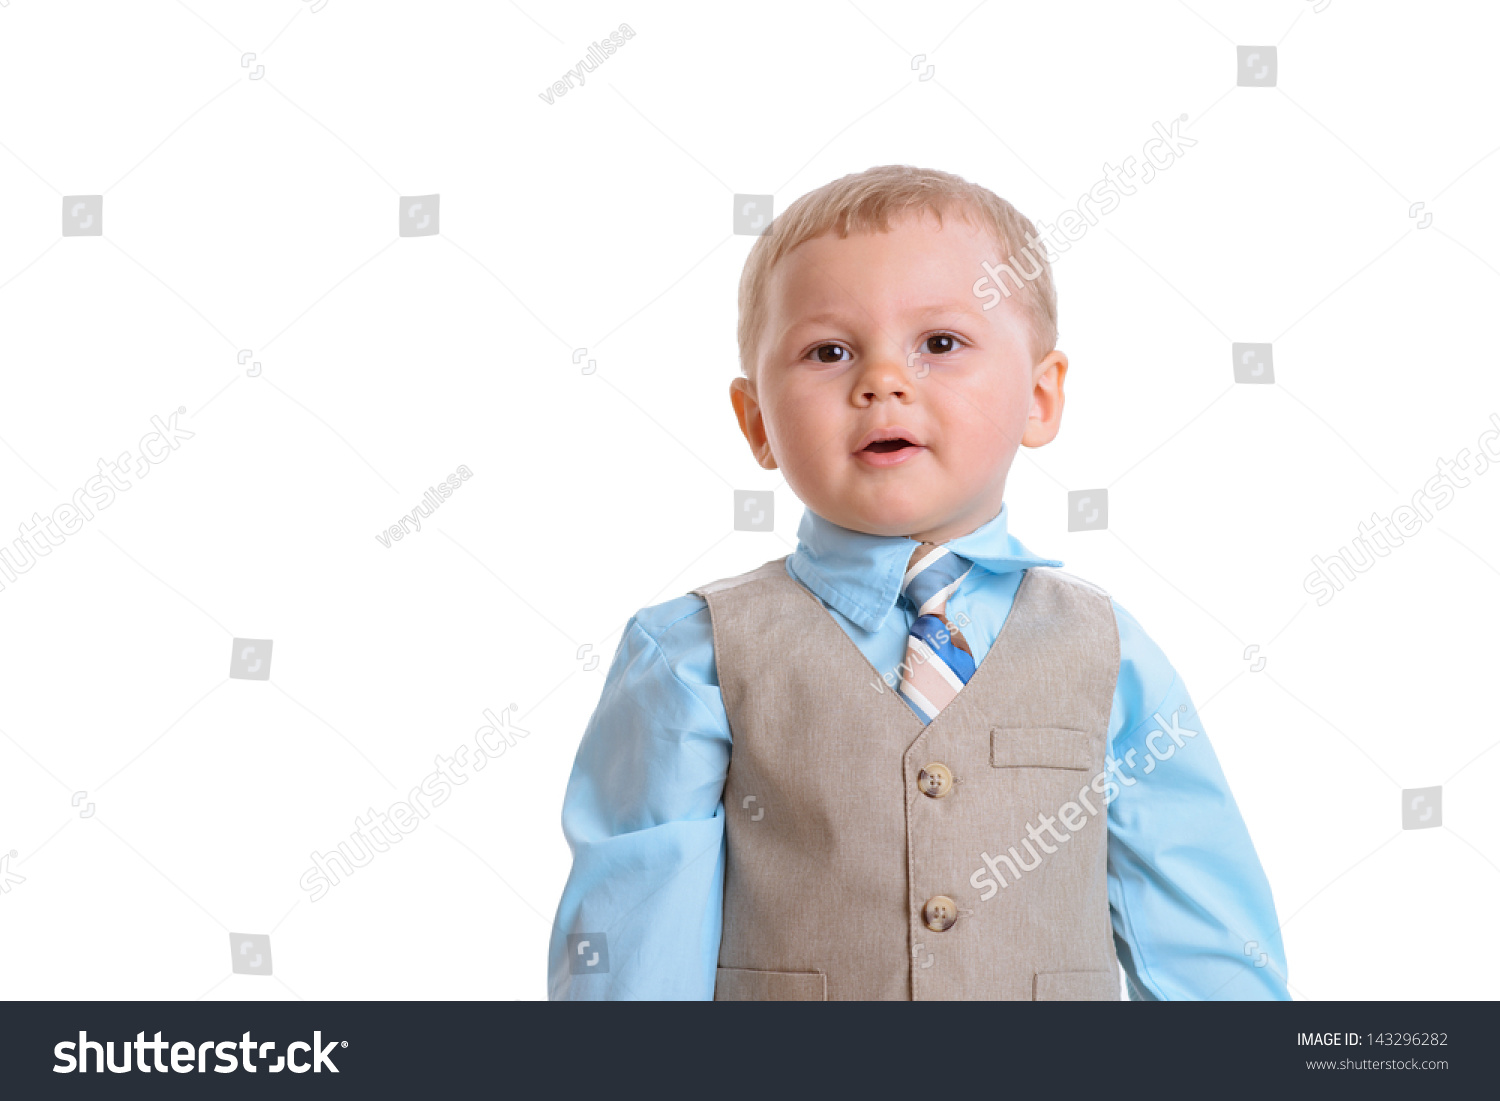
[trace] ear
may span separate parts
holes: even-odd
[[[1033,368],[1033,385],[1031,406],[1027,423],[1021,442],[1027,447],[1039,447],[1052,441],[1059,431],[1064,402],[1064,380],[1068,367],[1068,358],[1059,350],[1053,350]]]
[[[769,470],[777,469],[777,464],[771,451],[753,381],[741,376],[730,381],[731,400],[741,430],[750,446],[755,461],[762,467]]]

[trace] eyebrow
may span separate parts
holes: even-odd
[[[931,304],[907,311],[910,315],[926,317],[962,317],[977,320],[986,320],[987,316],[960,304],[948,302]],[[810,316],[796,319],[784,332],[789,332],[801,326],[844,323],[848,315],[843,313],[824,311]]]
[[[825,311],[811,316],[797,319],[788,329],[799,325],[840,323],[843,319],[843,315]]]
[[[934,303],[917,309],[911,312],[923,316],[960,316],[986,320],[989,315],[976,311],[973,307],[956,303]]]

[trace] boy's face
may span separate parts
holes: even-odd
[[[986,312],[972,289],[985,260],[995,262],[999,249],[992,235],[954,214],[938,220],[922,211],[892,222],[891,232],[815,237],[788,253],[773,271],[754,382],[736,377],[730,391],[740,424],[760,466],[781,469],[790,487],[812,511],[840,526],[869,533],[941,543],[973,530],[999,513],[1007,473],[1018,445],[1040,446],[1057,435],[1068,359],[1056,350],[1033,364],[1027,322],[1015,293]],[[870,443],[900,433],[910,442]]]

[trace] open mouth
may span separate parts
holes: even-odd
[[[872,431],[855,451],[855,456],[867,465],[885,467],[900,464],[925,451],[926,447],[916,439],[912,433],[900,427],[892,426]]]

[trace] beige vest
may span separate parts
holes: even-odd
[[[696,588],[710,607],[718,677],[733,738],[724,796],[727,848],[723,931],[716,985],[717,1000],[924,999],[1118,999],[1119,984],[1106,888],[1107,825],[1102,794],[1105,741],[1119,661],[1118,631],[1108,595],[1056,570],[1027,569],[1002,632],[957,698],[925,727],[812,594],[786,573],[784,557],[745,574]]]

